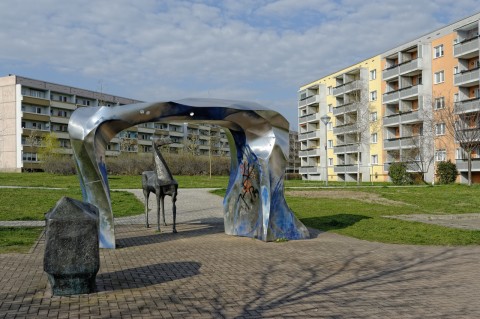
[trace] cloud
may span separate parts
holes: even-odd
[[[42,74],[41,79],[54,82],[58,79],[72,78],[69,84],[92,82],[91,87],[97,86],[100,79],[105,84],[109,93],[146,100],[159,100],[197,96],[243,99],[253,100],[271,107],[278,107],[295,128],[297,120],[296,93],[299,86],[372,56],[468,15],[476,1],[465,0],[453,2],[444,0],[434,2],[407,0],[395,4],[383,1],[334,0],[266,0],[222,1],[204,0],[166,1],[144,0],[89,1],[83,0],[60,1],[48,0],[27,0],[23,1],[5,0],[0,3],[0,40],[3,44],[0,53],[0,71],[4,74],[17,72],[16,67],[27,73]]]

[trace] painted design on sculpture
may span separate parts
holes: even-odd
[[[231,167],[230,178],[224,202],[224,218],[225,230],[227,234],[252,237],[267,241],[278,239],[304,239],[309,237],[308,230],[294,215],[285,201],[283,180],[288,154],[288,121],[278,113],[256,103],[239,101],[211,99],[188,99],[179,101],[131,104],[114,107],[86,107],[77,109],[70,118],[69,130],[84,200],[98,207],[100,216],[100,248],[115,248],[114,226],[106,171],[101,161],[105,156],[106,144],[118,133],[132,126],[149,122],[191,122],[217,124],[225,129],[229,142],[231,154]]]

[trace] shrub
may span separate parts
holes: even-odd
[[[388,174],[391,179],[393,184],[398,185],[405,185],[412,184],[412,179],[411,175],[407,171],[407,164],[403,162],[398,162],[390,164],[389,172]]]
[[[455,163],[454,165],[450,160],[447,161],[442,161],[437,164],[436,173],[441,184],[449,184],[454,183],[458,174],[457,168]]]
[[[43,157],[42,163],[42,167],[45,172],[54,174],[69,175],[76,173],[76,168],[73,157],[71,155],[53,154],[49,156]]]

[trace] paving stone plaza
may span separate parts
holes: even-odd
[[[100,253],[101,265],[96,281],[97,291],[93,294],[60,297],[52,296],[43,267],[44,239],[40,239],[28,254],[0,254],[0,318],[88,318],[294,318],[480,318],[480,247],[446,247],[395,245],[374,243],[312,230],[312,240],[267,243],[253,239],[228,236],[223,233],[222,199],[205,191],[180,189],[177,203],[178,217],[177,234],[172,234],[170,226],[163,227],[161,234],[153,228],[145,229],[143,216],[117,220],[116,234],[118,248],[114,250],[102,249]],[[167,221],[171,216],[167,209]]]

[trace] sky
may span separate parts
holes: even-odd
[[[282,0],[94,0],[21,0],[1,0],[0,8],[0,76],[11,74],[147,101],[166,101],[192,97],[203,97],[254,101],[277,111],[287,118],[292,129],[297,130],[297,97],[300,86],[378,54],[475,13],[478,9],[478,0]]]

